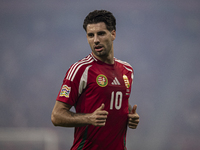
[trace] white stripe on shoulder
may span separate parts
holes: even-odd
[[[131,72],[133,72],[133,71],[125,66],[124,67],[124,68]]]
[[[122,64],[132,67],[130,64],[124,61],[122,61],[118,59],[115,58],[115,62],[116,61]]]
[[[132,66],[128,63],[124,61],[122,61],[118,59],[115,58],[115,62],[116,61],[122,64],[123,64],[132,68]]]
[[[67,76],[66,79],[71,80],[71,78],[75,71],[76,72],[78,71],[74,70],[80,65],[84,63],[85,64],[86,63],[87,65],[87,61],[88,62],[93,58],[89,55],[85,58],[84,58],[81,60],[75,63],[71,66]]]
[[[72,79],[71,77],[71,81],[73,81],[76,74],[80,68],[82,66],[86,64],[89,64],[93,62],[95,60],[93,59],[89,61],[81,64],[79,65],[73,74]]]
[[[124,61],[121,61],[121,60],[115,58],[115,61],[119,62],[119,63],[123,64],[123,66],[125,67],[125,69],[127,69],[128,71],[133,72],[133,70],[129,68],[128,67],[131,67],[132,68],[132,66],[128,63]],[[128,66],[128,67],[127,67]]]

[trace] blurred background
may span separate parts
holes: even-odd
[[[86,15],[90,12],[96,9],[105,9],[111,11],[117,19],[117,36],[114,42],[115,57],[128,62],[133,66],[135,73],[130,103],[139,105],[137,111],[140,116],[140,124],[136,130],[128,129],[127,136],[127,150],[195,150],[200,149],[200,37],[200,0],[194,0],[105,0],[98,1],[92,0],[86,0],[82,1],[78,0],[71,1],[67,0],[0,0],[0,150],[53,150],[70,149],[73,141],[74,128],[68,128],[54,127],[51,122],[50,118],[52,109],[66,72],[71,65],[77,61],[88,55],[91,51],[86,38],[86,34],[82,27],[83,21]]]

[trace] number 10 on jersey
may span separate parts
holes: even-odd
[[[122,92],[121,91],[117,91],[115,94],[114,90],[111,94],[111,96],[110,109],[112,110],[114,106],[115,108],[115,109],[119,110],[121,108],[122,102]]]

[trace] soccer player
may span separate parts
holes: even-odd
[[[77,62],[72,65],[67,72],[56,100],[56,102],[52,112],[51,120],[55,126],[70,127],[75,127],[74,140],[71,150],[126,150],[126,138],[127,126],[135,130],[139,122],[139,116],[136,112],[137,105],[131,106],[129,103],[129,98],[131,91],[131,86],[133,78],[133,70],[129,63],[120,60],[114,57],[113,46],[113,42],[116,36],[116,22],[115,18],[111,12],[104,10],[96,10],[89,13],[84,20],[83,27],[85,30],[87,35],[87,39],[92,51],[88,56]],[[73,105],[75,107],[76,113],[69,111]]]

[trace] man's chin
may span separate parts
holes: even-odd
[[[105,53],[101,50],[102,51],[98,51],[94,50],[93,53],[97,56],[103,56],[104,54]]]

